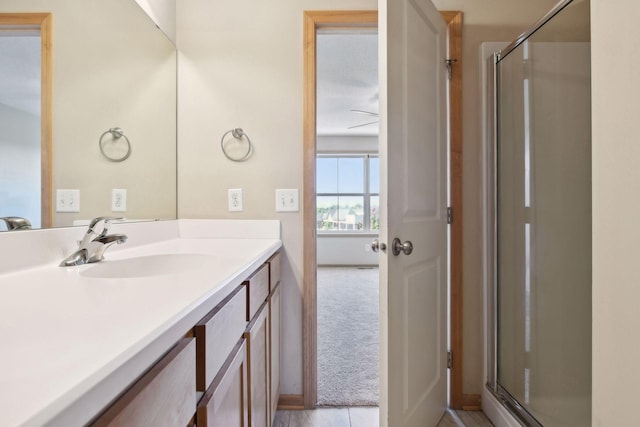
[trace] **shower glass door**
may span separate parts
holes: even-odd
[[[530,425],[559,426],[591,426],[591,149],[589,1],[573,1],[516,48],[500,58],[497,67],[497,261],[496,389],[508,406]]]

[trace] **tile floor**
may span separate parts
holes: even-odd
[[[274,422],[273,427],[379,427],[378,407],[350,407],[348,408],[320,408],[313,410],[287,411],[277,411]],[[481,411],[448,411],[436,427],[489,427],[494,426]]]

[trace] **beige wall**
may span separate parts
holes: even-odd
[[[302,45],[303,11],[323,9],[376,9],[376,0],[307,0],[296,2],[285,0],[262,2],[243,0],[222,3],[205,0],[178,1],[179,89],[179,216],[185,218],[243,218],[278,219],[282,221],[282,237],[285,249],[283,267],[283,313],[282,394],[302,394],[302,215],[298,213],[275,213],[275,188],[302,188],[302,126],[303,52]],[[241,126],[252,140],[255,148],[253,156],[245,163],[234,163],[224,157],[220,149],[220,138],[226,131]],[[228,188],[242,188],[244,192],[244,212],[228,213],[226,196]]]
[[[199,0],[178,3],[179,81],[179,216],[198,218],[273,218],[282,220],[283,241],[286,251],[284,270],[284,311],[283,394],[298,394],[302,392],[301,306],[302,284],[302,219],[299,213],[281,214],[274,211],[274,189],[279,188],[302,188],[302,14],[303,10],[334,9],[377,9],[376,0],[323,1],[313,0],[294,2],[279,0],[265,4],[244,0],[222,3]],[[480,85],[478,55],[480,42],[513,40],[555,4],[556,0],[490,0],[479,2],[456,0],[435,0],[435,5],[442,10],[462,10],[464,14],[463,45],[464,149],[464,314],[464,394],[480,394],[483,382],[481,211],[481,160]],[[256,146],[254,156],[246,163],[233,163],[225,159],[219,149],[221,134],[234,127],[243,127]],[[226,192],[228,188],[244,188],[244,213],[227,213]]]
[[[640,76],[637,71],[640,64],[639,45],[640,33],[636,20],[623,17],[640,17],[640,3],[633,0],[619,0],[613,8],[610,1],[602,0],[591,0],[592,48],[593,224],[593,426],[638,425],[637,399],[640,376],[638,365],[640,358],[640,308],[640,272],[638,268],[640,232],[637,221],[640,216],[640,146],[637,139],[640,134]]]

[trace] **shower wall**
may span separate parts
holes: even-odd
[[[582,426],[591,424],[591,182],[590,45],[588,41],[565,41],[562,36],[564,19],[553,19],[498,63],[497,236],[497,388],[502,395],[521,406],[528,415],[544,426]],[[569,7],[560,13],[567,15],[579,9]]]

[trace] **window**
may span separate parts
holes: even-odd
[[[321,231],[334,232],[362,232],[379,230],[379,158],[375,155],[368,155],[318,155],[316,163],[317,230]]]

